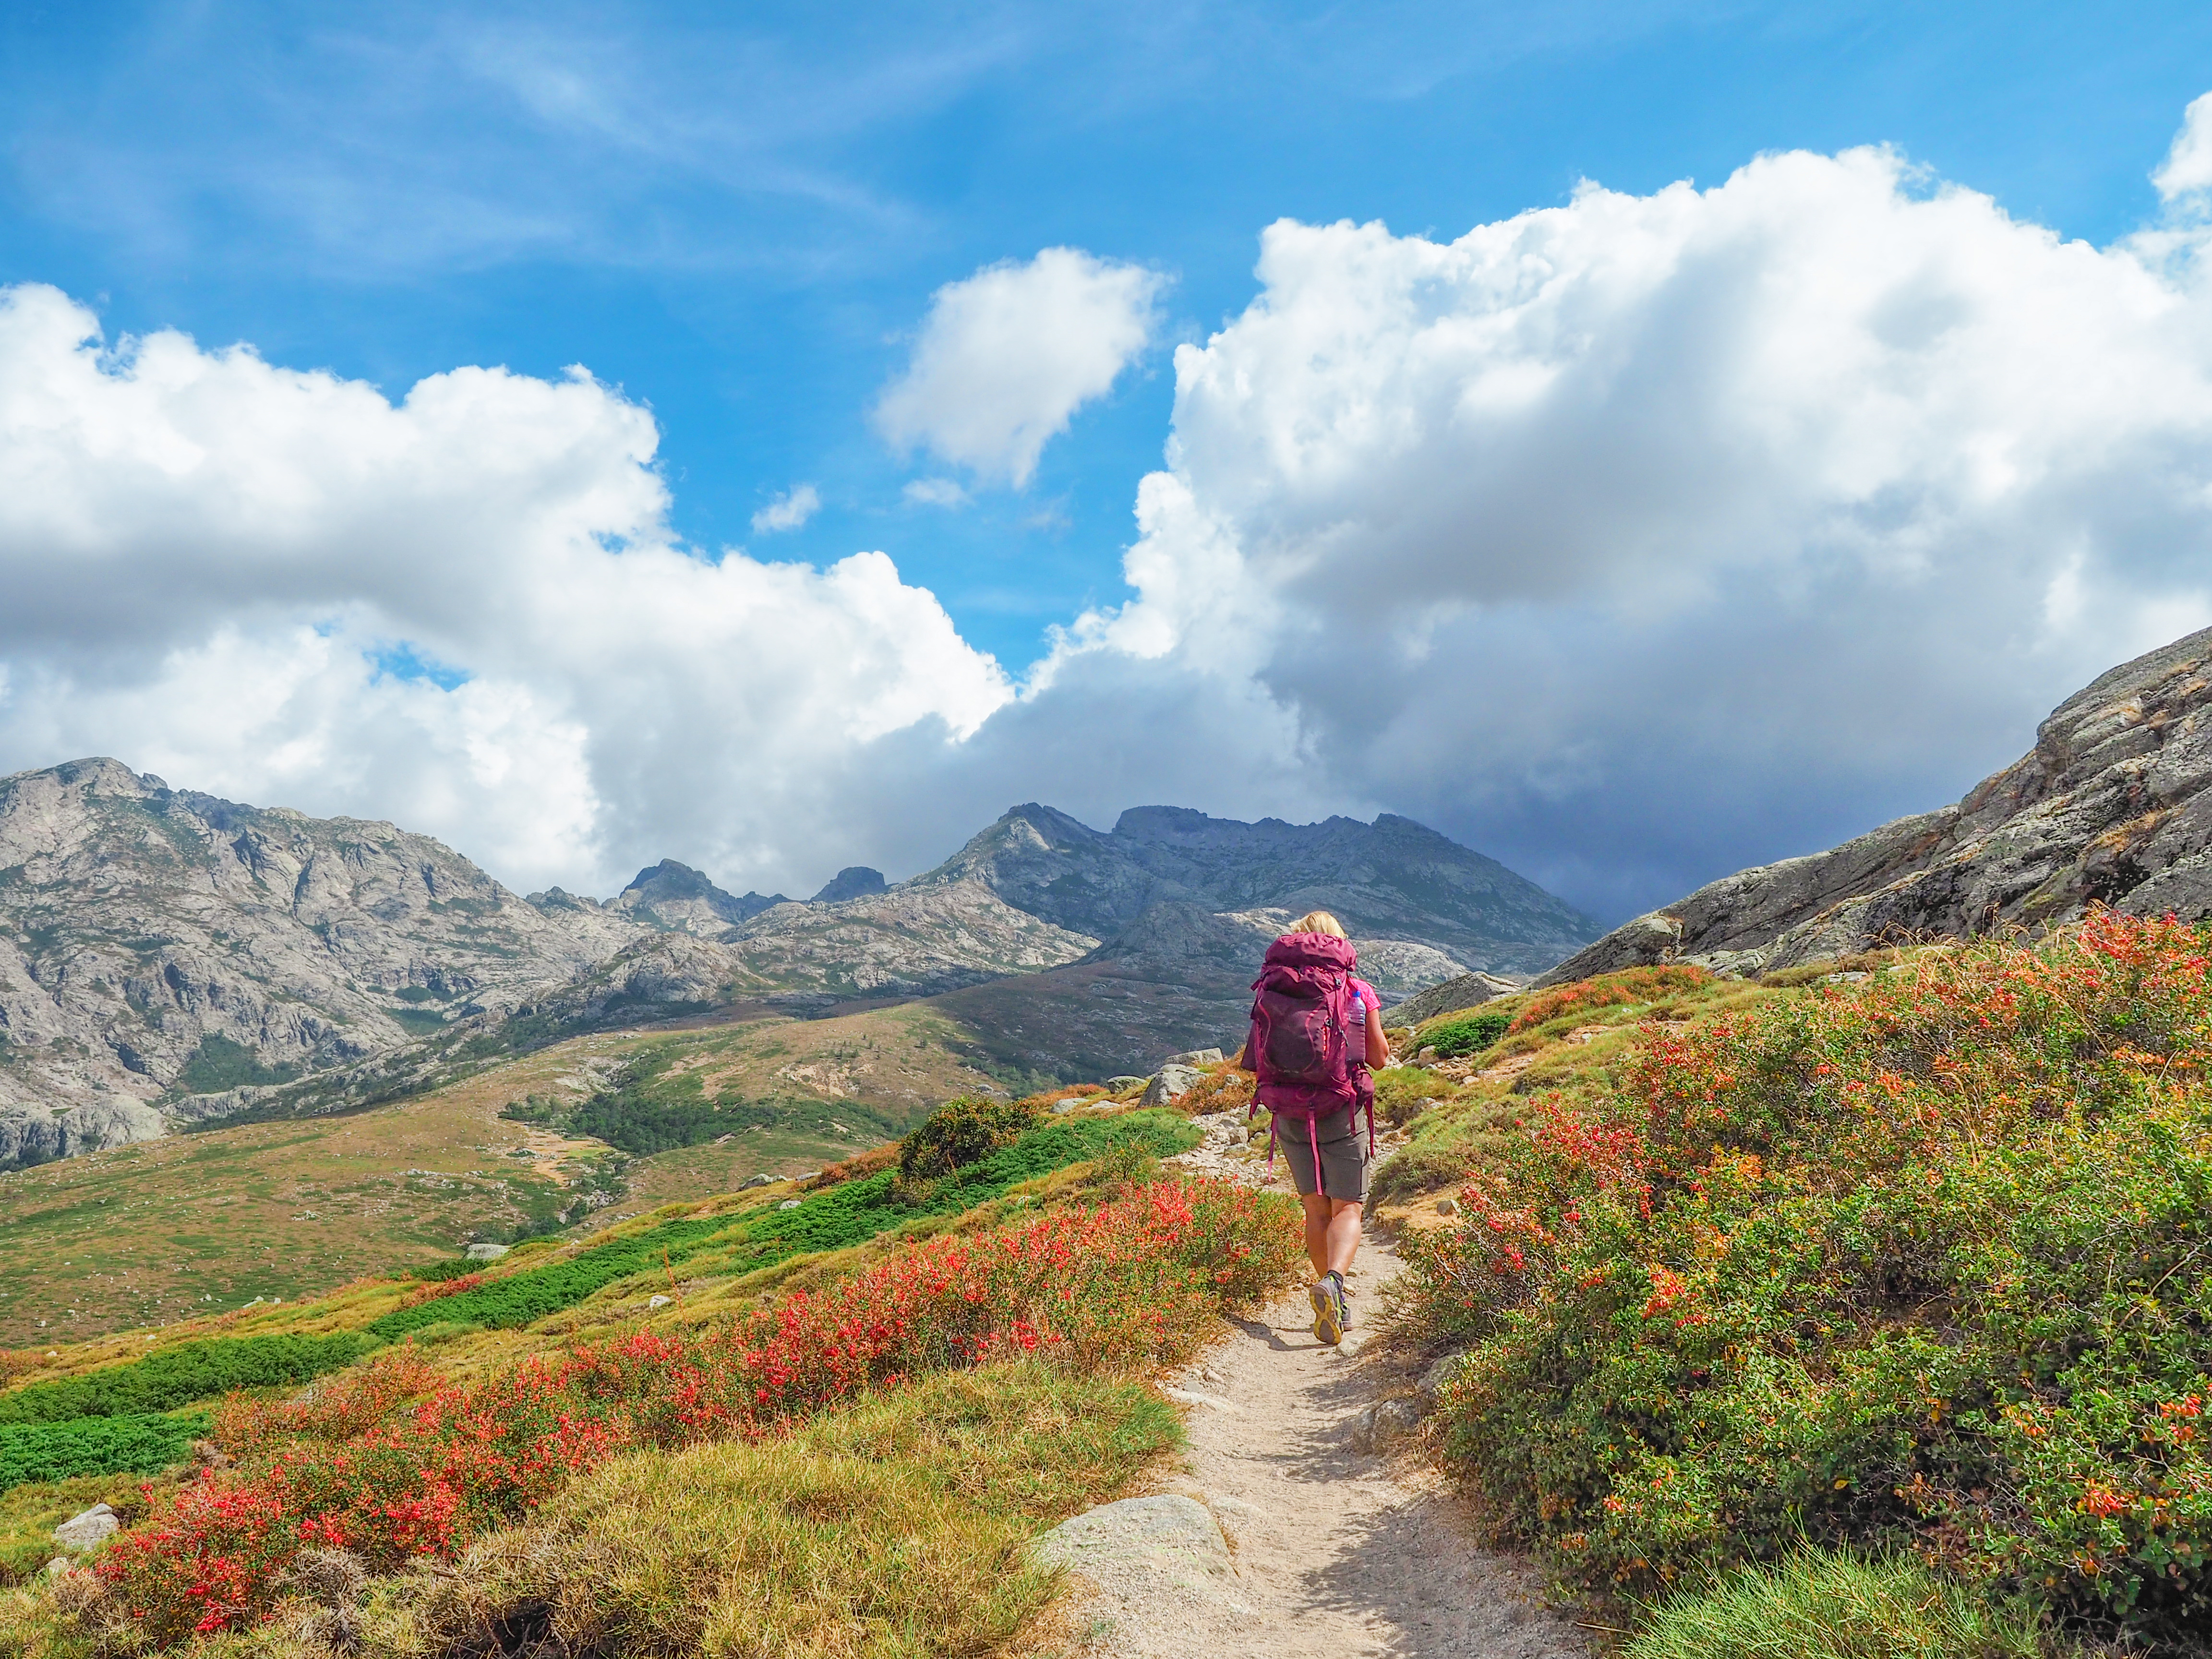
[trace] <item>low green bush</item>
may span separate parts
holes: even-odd
[[[961,1096],[946,1102],[904,1138],[900,1146],[899,1176],[905,1182],[933,1180],[974,1164],[1035,1128],[1041,1115],[1039,1106],[1028,1101],[1012,1101]]]
[[[210,1340],[185,1343],[143,1358],[0,1393],[0,1425],[63,1423],[70,1420],[157,1413],[218,1396],[235,1389],[298,1384],[344,1367],[377,1345],[374,1339],[353,1331],[324,1336],[287,1335]]]
[[[2043,1659],[2047,1650],[2032,1615],[1991,1609],[1961,1586],[1940,1579],[1915,1560],[1807,1549],[1793,1553],[1777,1565],[1728,1574],[1709,1589],[1673,1596],[1647,1610],[1648,1621],[1625,1649],[1624,1659]]]
[[[1435,1024],[1419,1034],[1416,1040],[1422,1047],[1433,1047],[1440,1058],[1454,1058],[1478,1053],[1492,1046],[1505,1035],[1513,1020],[1513,1013],[1504,1010],[1481,1010]]]
[[[189,1459],[192,1441],[207,1431],[209,1417],[202,1413],[173,1417],[152,1413],[91,1418],[60,1423],[0,1425],[0,1492],[28,1481],[48,1481],[131,1471],[154,1473]]]

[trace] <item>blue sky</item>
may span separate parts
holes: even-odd
[[[2212,82],[2212,11],[2193,5],[2084,6],[1747,5],[317,7],[201,3],[8,7],[0,102],[8,143],[0,280],[49,282],[95,302],[112,333],[179,327],[208,346],[246,340],[274,362],[367,378],[393,392],[456,363],[498,363],[541,376],[580,362],[654,410],[681,534],[821,562],[878,546],[942,600],[965,636],[1018,669],[1042,650],[1043,629],[1096,600],[1119,600],[1134,480],[1158,463],[1174,385],[1157,349],[1052,446],[1028,491],[991,491],[967,514],[902,505],[900,485],[931,468],[898,464],[866,419],[938,285],[1060,243],[1167,271],[1170,334],[1199,338],[1251,300],[1257,232],[1274,218],[1373,220],[1443,236],[1565,198],[1579,177],[1640,194],[1683,177],[1715,184],[1758,151],[1883,143],[2065,234],[2105,242],[2155,215],[2147,174],[2186,102]],[[816,480],[825,505],[799,532],[763,542],[748,521],[775,493]]]
[[[1401,558],[1390,525],[1453,501],[1455,462],[1407,474],[1409,498],[1310,507],[1292,476],[1237,472],[1268,416],[1179,385],[1174,348],[1218,341],[1201,362],[1264,380],[1267,315],[1364,266],[1350,240],[1315,255],[1338,276],[1255,276],[1267,226],[1382,222],[1398,260],[1534,209],[1572,209],[1589,179],[1658,226],[1674,180],[1711,191],[1761,155],[1892,145],[1909,161],[1863,235],[1890,285],[1989,264],[1923,242],[1910,210],[1953,185],[1986,198],[1989,257],[2054,275],[1972,292],[1991,326],[2068,331],[2063,258],[2028,234],[2038,226],[2106,251],[2186,219],[2197,198],[2150,181],[2212,72],[2212,11],[2202,6],[1607,4],[313,7],[205,3],[0,6],[0,284],[48,284],[94,314],[107,342],[175,329],[208,355],[241,342],[269,365],[372,383],[395,403],[424,377],[482,364],[556,386],[579,363],[612,396],[572,441],[615,454],[624,410],[650,411],[667,501],[610,506],[621,471],[574,520],[609,549],[660,535],[711,561],[727,547],[825,572],[866,549],[890,557],[841,600],[928,650],[896,659],[833,629],[854,677],[775,696],[696,678],[677,697],[744,701],[724,749],[586,673],[550,663],[665,656],[693,599],[620,638],[476,632],[362,576],[416,531],[304,526],[283,556],[325,572],[279,605],[264,584],[142,635],[0,636],[0,769],[92,746],[253,798],[399,818],[439,832],[515,882],[589,886],[667,854],[738,886],[808,888],[847,860],[908,873],[1014,799],[1049,798],[1097,821],[1148,799],[1245,815],[1404,811],[1506,858],[1610,921],[1748,861],[1796,853],[1958,793],[2027,746],[2037,716],[2107,662],[2203,615],[2198,525],[2087,505],[2071,538],[2014,557],[1986,552],[2027,507],[1911,520],[1932,484],[1886,475],[1765,521],[1772,489],[1709,504],[1743,547],[1700,566],[1694,501],[1625,577],[1532,527],[1509,479],[1453,507],[1483,547],[1457,567],[1435,536]],[[939,289],[1057,246],[1160,278],[1147,344],[1048,442],[1027,485],[891,445],[871,411],[906,368]],[[1249,582],[1274,633],[1198,650],[1189,617],[1127,573],[1200,570],[1199,548],[1133,516],[1146,475],[1168,478],[1241,549],[1210,613],[1231,633]],[[1889,640],[1869,598],[1905,568],[1987,592],[1984,556],[2020,580],[1987,653],[1936,671],[1936,635]],[[189,678],[242,650],[282,688],[219,742],[193,738],[151,660]],[[1794,282],[1859,256],[1788,210],[1843,174],[1776,182],[1759,223]],[[346,702],[318,639],[368,678],[422,691],[379,719],[424,738],[370,757],[330,711]],[[190,595],[229,593],[225,534],[114,529]],[[0,595],[27,617],[70,578],[52,529],[0,530]],[[743,777],[744,800],[647,801],[643,759],[664,725],[666,756]],[[1598,660],[1679,672],[1664,731],[1638,729],[1632,685],[1566,696]],[[1666,428],[1691,386],[1652,357],[1650,400],[1572,439],[1587,450]],[[1929,420],[2013,356],[1994,334],[1974,369],[1932,355],[1918,405]],[[1122,619],[1008,702],[972,650],[1020,680],[1085,611]],[[344,463],[280,459],[246,417],[202,441],[259,477]],[[1306,631],[1320,559],[1340,591],[1390,584],[1340,636]],[[526,449],[550,501],[566,464],[501,434],[505,403],[477,418],[484,477]],[[2152,268],[2186,308],[2202,285],[2140,250],[2099,266],[2110,296]],[[1844,511],[1888,550],[1844,576],[1832,535]],[[756,530],[755,515],[804,485],[821,505],[796,528]],[[700,652],[748,657],[770,600],[724,597],[754,620]],[[129,487],[96,443],[83,449],[88,500]],[[2202,438],[2194,412],[2141,438],[2142,459]],[[765,758],[760,720],[805,732],[803,757]],[[1667,464],[1685,477],[1733,439],[1715,427]],[[912,687],[897,713],[851,714],[872,684]],[[1589,323],[1593,341],[1648,339],[1625,311]],[[957,481],[964,505],[915,503],[908,484]],[[1748,550],[1763,538],[1796,550],[1783,574]],[[1468,464],[1510,450],[1524,428],[1498,428]],[[1236,763],[1158,761],[1152,741]],[[1535,579],[1569,567],[1593,573],[1570,592]],[[1794,453],[1778,478],[1817,471],[1822,452]],[[2042,443],[2039,414],[1997,445]]]

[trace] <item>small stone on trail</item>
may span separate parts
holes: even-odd
[[[659,1308],[672,1304],[674,1298],[665,1294],[655,1294],[648,1299],[647,1306],[649,1310]]]
[[[1234,1403],[1225,1399],[1200,1391],[1169,1385],[1162,1385],[1161,1392],[1170,1400],[1186,1405],[1207,1407],[1219,1411],[1233,1413],[1238,1409]]]
[[[1425,1411],[1419,1401],[1400,1398],[1380,1401],[1360,1414],[1352,1431],[1351,1442],[1353,1451],[1370,1455],[1381,1451],[1390,1442],[1415,1429]]]
[[[1437,1200],[1435,1206],[1435,1212],[1441,1216],[1449,1217],[1457,1214],[1459,1206],[1455,1200],[1448,1197]]]
[[[106,1502],[100,1502],[57,1526],[51,1534],[56,1541],[72,1550],[89,1550],[118,1528],[120,1522],[114,1510]]]

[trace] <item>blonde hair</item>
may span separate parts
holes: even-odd
[[[1324,910],[1314,910],[1299,918],[1285,930],[1285,936],[1290,933],[1320,933],[1341,939],[1348,938],[1344,927],[1332,914]]]

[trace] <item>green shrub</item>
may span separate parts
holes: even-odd
[[[1676,1595],[1648,1610],[1649,1622],[1626,1646],[1624,1659],[2040,1659],[2045,1650],[2032,1618],[1990,1609],[1961,1587],[1938,1578],[1916,1561],[1808,1549],[1795,1552],[1775,1565],[1732,1573],[1708,1589]]]
[[[1725,1014],[1684,1031],[1647,1030],[1612,1093],[1528,1101],[1526,1127],[1494,1146],[1466,1189],[1467,1224],[1406,1241],[1418,1320],[1472,1346],[1443,1404],[1450,1457],[1503,1521],[1584,1581],[1644,1590],[1810,1542],[1914,1550],[1973,1580],[2161,1640],[2212,1620],[2212,932],[2101,916],[2035,951],[1996,943],[1916,957],[1901,970]]]
[[[154,1473],[189,1459],[192,1441],[207,1431],[209,1419],[204,1413],[173,1417],[152,1413],[85,1419],[70,1422],[0,1425],[0,1492],[23,1483],[132,1471]]]
[[[1479,1011],[1433,1025],[1417,1037],[1422,1047],[1433,1047],[1440,1058],[1452,1058],[1478,1053],[1491,1047],[1504,1036],[1514,1018],[1511,1012],[1502,1010]]]
[[[325,1336],[280,1335],[192,1341],[132,1361],[70,1377],[27,1385],[0,1395],[0,1425],[60,1423],[79,1419],[125,1416],[164,1411],[238,1389],[297,1384],[344,1367],[377,1344],[360,1333],[344,1332]]]
[[[962,1096],[946,1102],[902,1140],[898,1175],[907,1182],[933,1180],[969,1165],[1011,1144],[1037,1125],[1040,1108],[1030,1103]]]

